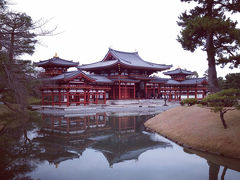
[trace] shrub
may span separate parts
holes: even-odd
[[[221,113],[220,114],[220,118],[225,129],[227,128],[227,125],[224,118],[224,114],[228,111],[236,109],[240,109],[239,101],[240,99],[240,89],[227,89],[216,93],[208,95],[207,97],[203,99],[201,104],[206,106],[210,106],[212,111]]]
[[[191,106],[198,103],[197,99],[193,98],[187,98],[189,99],[185,99],[180,102],[180,103],[182,106],[186,104],[189,106]]]

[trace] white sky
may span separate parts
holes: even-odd
[[[56,36],[40,37],[41,45],[37,45],[35,53],[31,56],[25,56],[24,58],[30,59],[35,62],[52,58],[56,52],[61,58],[80,62],[80,64],[86,64],[102,60],[110,47],[117,50],[124,51],[138,51],[140,56],[147,61],[163,64],[172,64],[174,69],[179,66],[188,70],[197,71],[201,77],[207,68],[206,53],[198,50],[193,53],[183,50],[180,44],[176,40],[180,30],[176,22],[180,14],[186,10],[189,5],[176,0],[168,0],[164,1],[156,0],[64,0],[11,0],[12,4],[10,8],[21,12],[25,12],[35,20],[42,18],[47,19],[51,19],[46,28],[58,27],[56,32],[63,32]],[[239,69],[231,70],[227,66],[223,69],[217,67],[218,76],[225,76],[226,74],[240,71]]]

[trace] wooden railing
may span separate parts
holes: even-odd
[[[94,90],[110,90],[111,88],[107,86],[99,86],[83,85],[47,85],[43,86],[39,89],[44,90],[51,89],[49,90],[56,89],[84,89],[91,90],[89,89]]]

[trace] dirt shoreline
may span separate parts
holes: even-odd
[[[226,113],[225,118],[229,129],[224,129],[221,123],[218,113],[211,112],[210,109],[194,106],[192,107],[176,107],[168,110],[156,116],[145,122],[145,126],[150,129],[185,147],[216,154],[221,155],[232,158],[236,158],[240,159],[240,111],[237,110]]]

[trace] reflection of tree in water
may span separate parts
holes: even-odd
[[[38,166],[36,165],[40,162],[37,157],[40,150],[37,144],[32,143],[31,139],[28,136],[27,131],[36,128],[31,124],[39,118],[34,115],[29,117],[24,119],[19,118],[16,122],[14,118],[12,119],[7,119],[11,121],[10,122],[9,127],[4,130],[0,137],[0,152],[1,156],[0,163],[0,179],[31,179],[31,177],[25,175],[31,172]],[[15,118],[19,116],[17,116],[17,114]]]
[[[85,136],[75,134],[73,135],[70,134],[52,133],[41,131],[41,136],[33,139],[33,142],[39,144],[39,146],[42,150],[38,157],[41,161],[46,160],[51,164],[54,164],[57,168],[59,164],[60,163],[67,160],[77,158],[79,158],[85,150],[93,141],[91,140],[85,139]]]
[[[209,180],[218,180],[218,176],[220,168],[220,165],[210,162],[212,161],[207,161],[207,162],[209,166]],[[224,177],[226,173],[227,169],[227,167],[225,166],[222,173],[221,178],[221,180],[224,180]]]
[[[220,172],[220,168],[221,166],[224,167],[222,172],[221,175],[221,180],[224,180],[224,178],[226,174],[228,168],[236,171],[240,171],[240,164],[238,160],[231,159],[208,153],[191,149],[184,148],[183,151],[189,154],[195,154],[207,160],[207,162],[209,166],[209,180],[218,180],[218,176]]]

